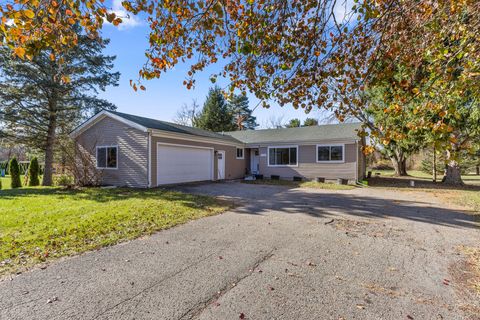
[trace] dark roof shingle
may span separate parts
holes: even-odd
[[[284,143],[306,141],[338,140],[359,139],[358,132],[361,128],[361,123],[344,123],[340,124],[335,124],[314,126],[290,128],[269,129],[259,130],[251,130],[228,132],[224,133],[231,136],[236,139],[248,144],[263,143]]]
[[[202,137],[219,139],[235,143],[257,144],[268,143],[286,143],[307,141],[318,141],[358,139],[358,132],[361,128],[361,123],[348,123],[324,125],[304,127],[271,129],[251,130],[237,131],[221,133],[217,133],[201,129],[144,117],[113,111],[107,111],[125,119],[131,121],[147,128],[185,134]]]
[[[233,142],[241,142],[234,138],[230,135],[226,135],[192,127],[177,124],[159,120],[128,114],[115,111],[107,111],[116,115],[150,129],[154,129],[178,133],[189,134],[191,135],[225,140]]]

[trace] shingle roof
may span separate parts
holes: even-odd
[[[242,143],[230,135],[225,135],[218,133],[213,132],[191,127],[168,122],[134,115],[119,112],[115,111],[107,111],[116,115],[150,129],[154,129],[178,133],[188,134],[196,136],[226,140],[232,142]]]
[[[237,131],[221,133],[217,133],[205,130],[154,119],[113,111],[108,112],[149,129],[153,129],[185,134],[202,137],[219,139],[235,143],[257,144],[268,143],[287,143],[309,141],[313,142],[333,140],[354,140],[358,139],[357,131],[361,128],[361,123],[349,123],[325,125],[291,128],[270,129]]]
[[[354,140],[358,139],[357,130],[361,129],[361,123],[343,123],[341,124],[336,124],[290,128],[269,129],[259,130],[251,130],[228,132],[224,133],[231,136],[236,139],[248,144],[272,143],[284,143],[304,141],[340,140],[352,139]]]

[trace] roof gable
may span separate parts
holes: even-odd
[[[233,143],[242,143],[231,136],[191,127],[154,119],[118,112],[103,110],[84,122],[70,133],[70,136],[74,138],[106,117],[112,118],[141,131],[146,132],[150,129],[164,131],[181,134],[185,134],[200,137],[224,140]]]
[[[143,132],[146,132],[148,128],[139,124],[119,116],[115,114],[110,111],[103,110],[88,119],[72,131],[70,134],[71,137],[74,138],[78,136],[83,132],[91,127],[106,117],[109,117],[114,119],[129,126],[137,129]]]

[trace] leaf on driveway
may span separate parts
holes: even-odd
[[[244,313],[240,313],[239,318],[241,319],[245,319],[245,314]]]

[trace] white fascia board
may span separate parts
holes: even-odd
[[[238,142],[233,141],[231,142],[224,140],[211,137],[205,137],[188,134],[153,129],[151,134],[155,137],[159,137],[175,139],[206,143],[216,144],[220,145],[233,146],[241,148],[245,148],[245,144]]]

